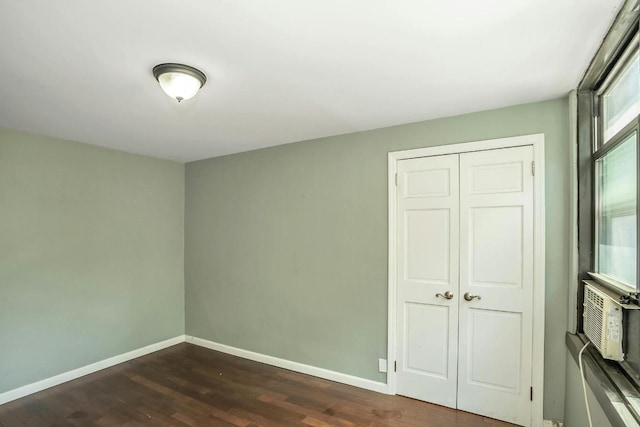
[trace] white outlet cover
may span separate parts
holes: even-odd
[[[387,360],[385,359],[379,359],[379,372],[387,372]]]

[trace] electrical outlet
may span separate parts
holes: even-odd
[[[380,359],[378,360],[379,364],[379,372],[387,373],[387,360],[385,359]]]

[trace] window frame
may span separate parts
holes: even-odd
[[[634,24],[630,25],[623,37],[618,39],[618,45],[609,48],[614,52],[609,52],[607,61],[599,64],[600,71],[595,78],[593,69],[588,70],[578,90],[577,114],[578,124],[577,134],[578,140],[578,275],[579,281],[591,279],[615,291],[625,298],[639,299],[640,288],[640,250],[636,254],[636,283],[632,287],[597,272],[597,256],[598,224],[597,174],[596,163],[610,152],[624,142],[626,138],[634,132],[638,134],[636,151],[637,157],[637,198],[640,194],[640,113],[631,119],[627,124],[608,140],[604,142],[604,119],[602,98],[613,85],[618,82],[630,62],[634,59],[640,43],[640,30],[639,32],[637,14]],[[583,286],[579,282],[578,289],[577,309],[578,315],[577,330],[582,332],[582,312]],[[636,248],[640,242],[640,215],[636,214]],[[592,68],[598,60],[594,59]]]
[[[595,137],[593,143],[593,151],[595,155],[615,140],[618,141],[621,133],[628,127],[630,123],[627,124],[609,139],[605,140],[604,112],[605,106],[602,99],[606,92],[610,89],[622,78],[623,72],[638,54],[638,47],[640,43],[640,32],[636,32],[623,46],[620,53],[611,62],[602,81],[594,91],[595,95],[597,120],[593,121],[596,128],[594,133]],[[637,122],[638,114],[635,118]],[[606,153],[604,151],[600,157]],[[632,49],[635,45],[636,49]]]
[[[569,97],[572,144],[572,162],[573,170],[571,218],[573,222],[571,234],[571,255],[569,305],[569,322],[567,336],[567,348],[576,360],[579,351],[588,340],[583,333],[583,316],[584,280],[593,280],[589,273],[594,271],[595,261],[595,179],[595,152],[599,159],[615,147],[616,141],[623,140],[625,134],[629,134],[632,126],[628,124],[614,135],[604,147],[598,147],[596,141],[603,141],[603,127],[600,120],[604,120],[600,97],[616,80],[616,75],[623,69],[627,59],[633,57],[629,49],[639,49],[640,10],[637,0],[625,0],[602,43],[590,63],[577,88]],[[616,425],[623,425],[625,420],[633,418],[640,423],[640,414],[635,405],[640,397],[640,333],[638,316],[625,317],[625,329],[635,325],[632,330],[626,330],[624,348],[626,354],[624,362],[605,361],[594,347],[588,348],[584,355],[585,365],[593,364],[596,376],[592,378],[587,375],[586,380],[596,395],[609,420]],[[638,290],[622,289],[614,285],[607,286],[628,302],[638,304]],[[636,287],[640,282],[640,248],[637,248],[637,267]],[[640,176],[640,150],[637,150],[637,175]],[[640,215],[636,214],[637,230],[640,235]],[[637,117],[629,120],[638,128],[640,121]],[[636,203],[636,212],[640,207],[640,198]],[[640,184],[636,189],[640,194]],[[628,411],[621,415],[620,410]]]

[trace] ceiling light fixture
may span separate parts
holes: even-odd
[[[153,69],[153,74],[156,79],[165,93],[179,102],[194,97],[197,93],[204,85],[207,79],[205,74],[199,70],[193,67],[187,65],[174,63],[165,63],[157,65]]]

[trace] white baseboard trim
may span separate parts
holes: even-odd
[[[309,375],[345,384],[385,394],[389,394],[388,388],[387,384],[317,367],[246,350],[187,335],[186,342],[203,347],[246,359]]]
[[[181,335],[170,339],[156,343],[106,359],[42,380],[16,388],[0,394],[0,405],[46,389],[78,378],[113,366],[157,351],[183,342],[185,341],[185,335]]]

